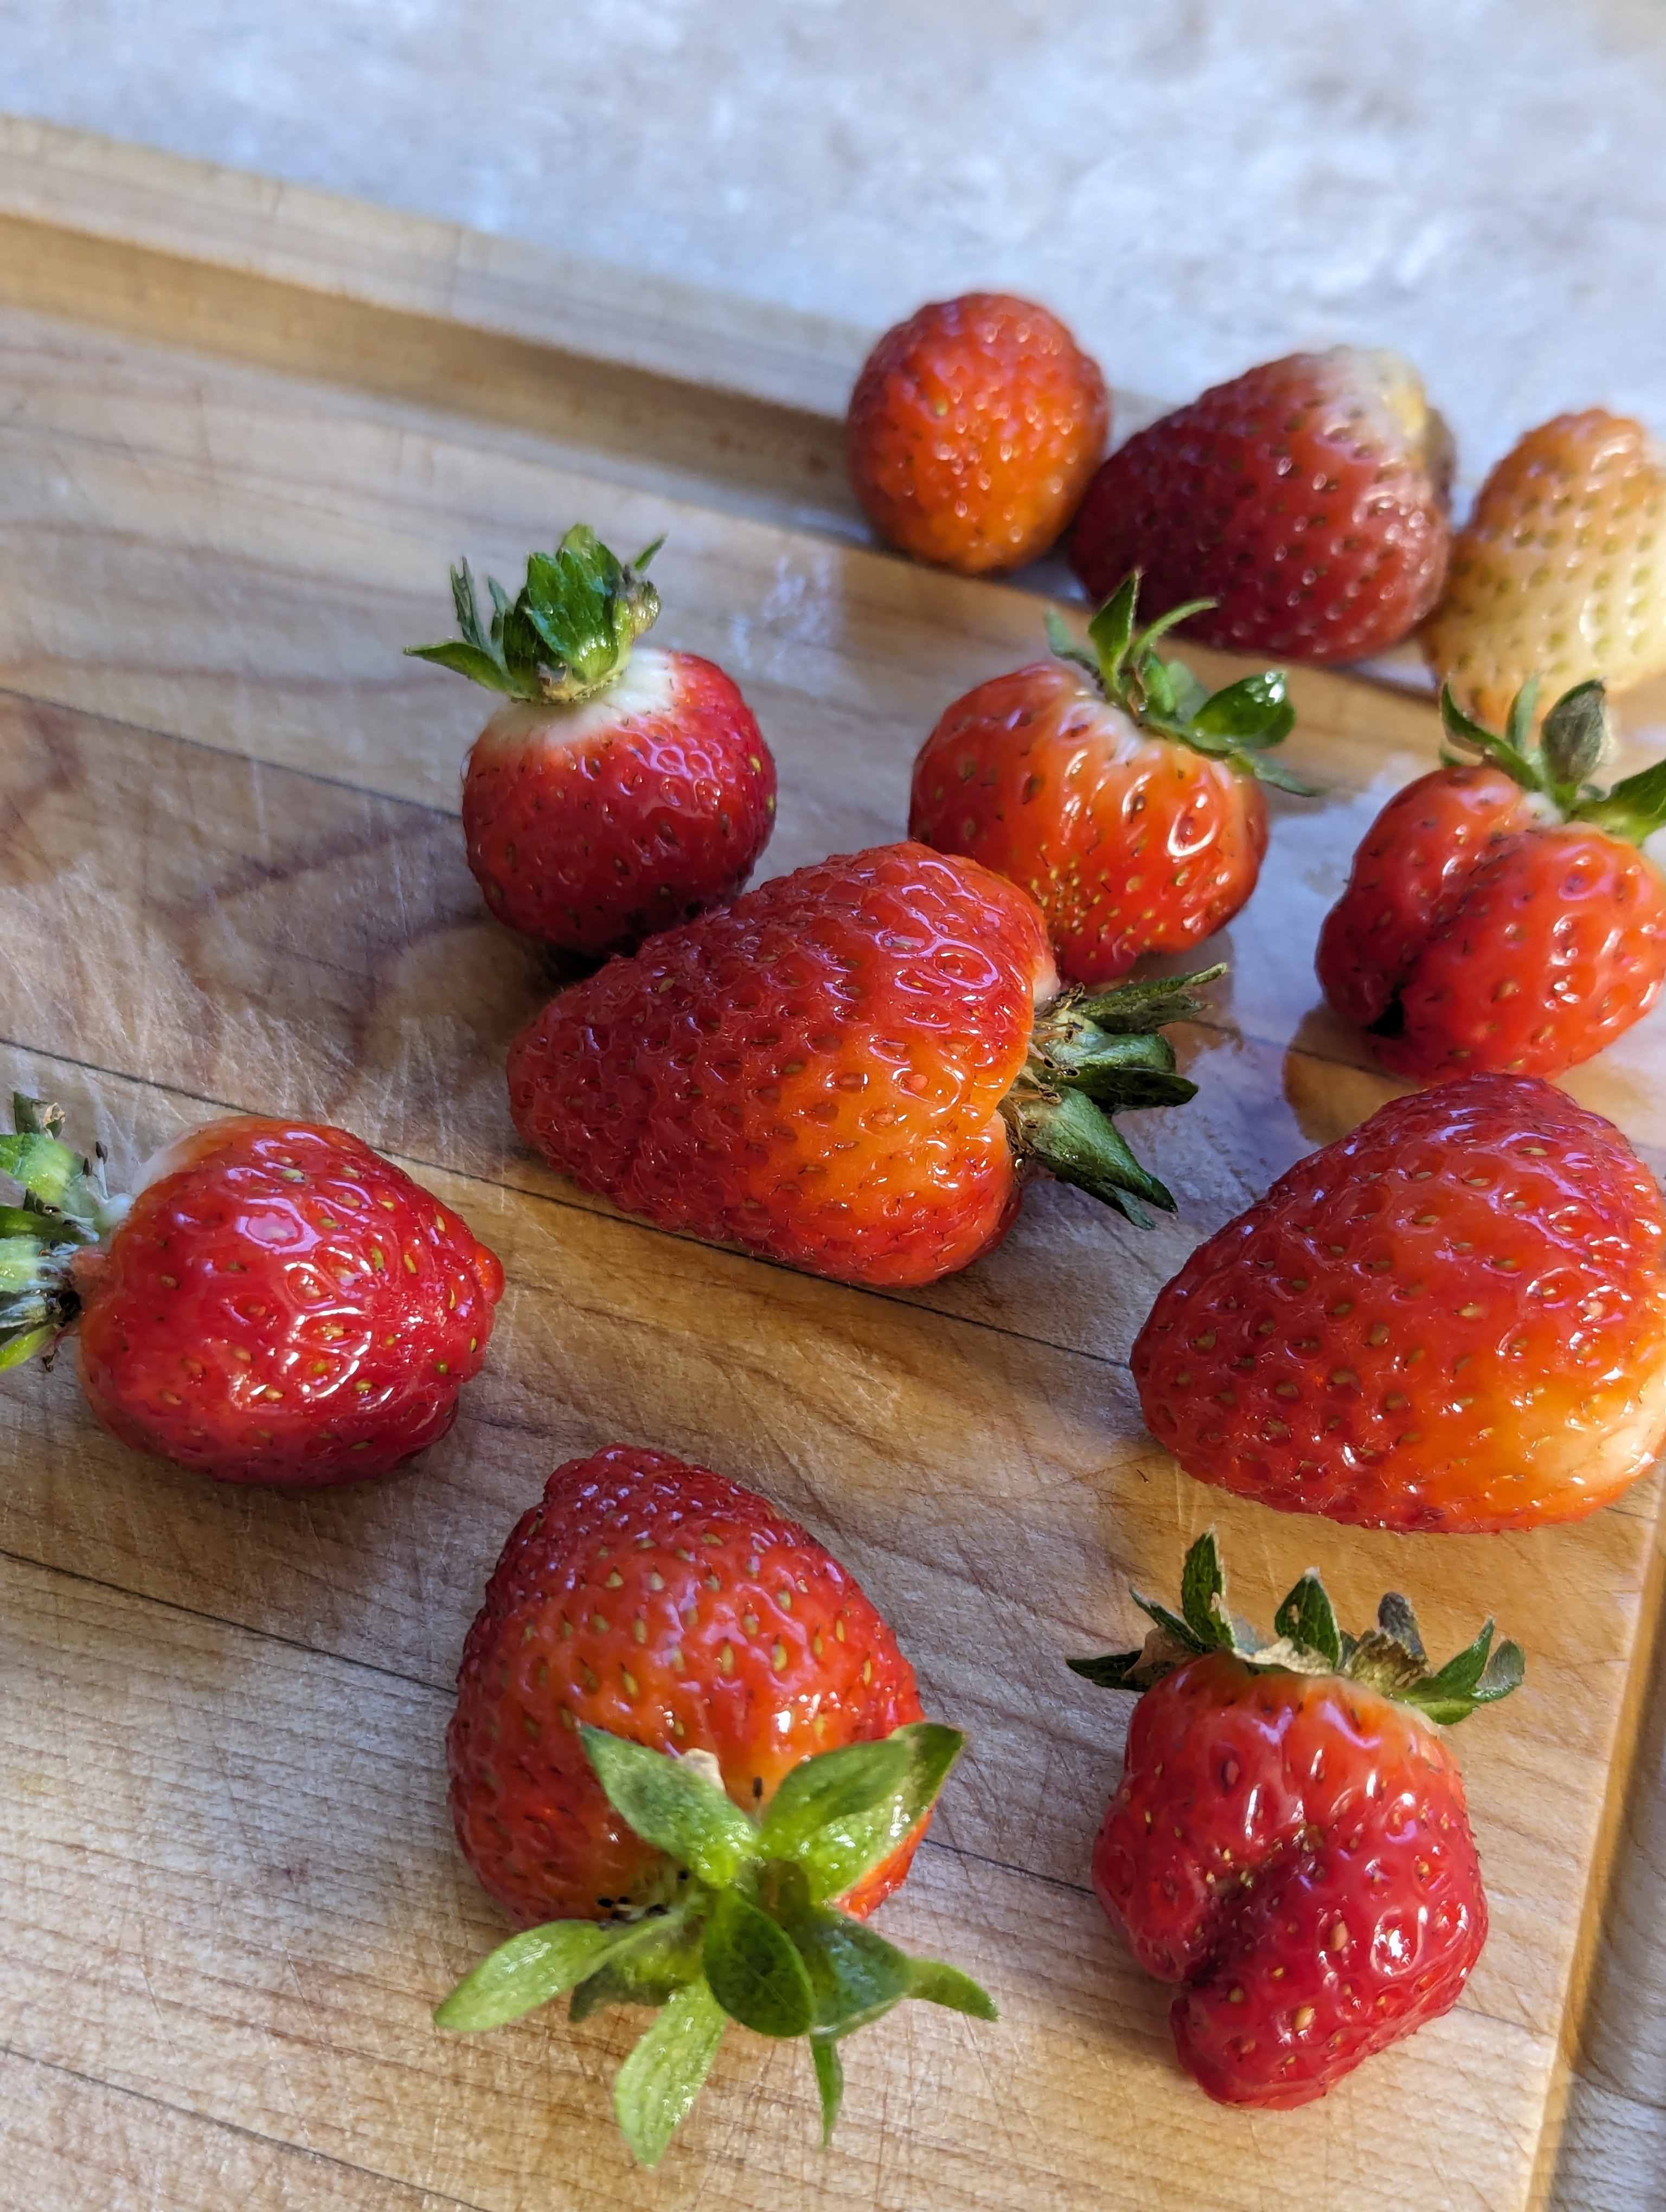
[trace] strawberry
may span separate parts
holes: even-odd
[[[1043,913],[1061,975],[1090,988],[1112,982],[1146,953],[1188,950],[1231,920],[1255,889],[1268,832],[1260,779],[1304,793],[1310,790],[1267,757],[1295,721],[1277,671],[1244,678],[1209,696],[1182,662],[1161,659],[1155,641],[1194,609],[1177,608],[1135,635],[1136,575],[1128,577],[1089,627],[1093,655],[1083,653],[1049,610],[1049,633],[1061,664],[1035,663],[982,684],[946,708],[915,761],[909,835],[940,850],[967,854],[1024,887]]]
[[[512,928],[563,951],[591,958],[630,945],[731,896],[745,884],[771,833],[775,807],[775,763],[735,684],[713,663],[688,653],[633,645],[659,615],[659,595],[641,575],[658,544],[625,568],[586,526],[569,529],[554,556],[534,553],[514,603],[489,578],[493,615],[483,626],[467,562],[451,573],[460,639],[407,650],[509,697],[476,739],[464,775],[463,817],[469,864],[494,913]]]
[[[1003,294],[976,294],[927,307],[881,337],[859,375],[848,410],[847,451],[852,488],[876,531],[909,555],[970,574],[1018,568],[1049,550],[1073,514],[1109,434],[1110,407],[1103,376],[1061,321],[1041,307]]]
[[[1256,1204],[1195,1251],[1156,1301],[1134,1347],[1131,1363],[1147,1426],[1191,1475],[1272,1506],[1365,1526],[1465,1533],[1521,1528],[1589,1516],[1648,1471],[1666,1436],[1666,1213],[1657,1186],[1617,1128],[1539,1079],[1482,1073],[1389,1102],[1352,1134],[1298,1162]]]
[[[1417,781],[1391,800],[1362,842],[1347,888],[1323,925],[1316,964],[1327,996],[1341,1014],[1371,1029],[1378,1059],[1395,1072],[1426,1081],[1485,1069],[1552,1077],[1590,1057],[1650,1011],[1666,977],[1666,880],[1637,848],[1666,822],[1666,764],[1653,766],[1603,793],[1586,781],[1608,741],[1602,685],[1587,682],[1562,696],[1532,738],[1536,686],[1530,681],[1517,696],[1504,737],[1472,722],[1445,690],[1441,702],[1450,743],[1468,756]]]
[[[460,1386],[480,1370],[504,1276],[496,1257],[426,1191],[344,1130],[287,1120],[233,1115],[188,1133],[151,1164],[132,1199],[109,1197],[101,1171],[59,1142],[60,1109],[15,1097],[15,1135],[0,1136],[0,1170],[23,1186],[24,1204],[0,1208],[0,1369],[51,1350],[76,1323],[82,1389],[97,1419],[124,1443],[229,1482],[315,1488],[380,1475],[445,1435],[454,1421]]]
[[[633,2151],[652,2166],[701,2086],[728,2018],[777,2039],[809,2035],[828,2132],[842,2092],[838,2040],[910,1996],[993,2019],[987,1995],[953,1967],[909,1959],[860,1923],[903,1880],[963,1738],[922,1718],[913,1674],[887,1625],[836,1560],[766,1500],[720,1475],[654,1450],[614,1446],[558,1468],[508,1540],[466,1642],[447,1743],[453,1819],[462,1851],[486,1889],[526,1929],[479,1966],[435,2014],[441,2027],[470,2031],[497,2026],[569,1990],[574,2021],[619,2001],[666,2007],[619,2074],[615,2109]]]
[[[1383,1599],[1377,1626],[1359,1638],[1339,1631],[1329,1595],[1310,1570],[1282,1601],[1270,1644],[1228,1616],[1215,1536],[1208,1532],[1186,1556],[1181,1614],[1134,1594],[1155,1626],[1142,1650],[1068,1663],[1095,1684],[1141,1692],[1128,1729],[1123,1777],[1098,1832],[1091,1863],[1095,1893],[1142,1967],[1183,1987],[1170,2015],[1180,2063],[1220,2102],[1286,2110],[1320,2097],[1362,2062],[1452,2008],[1484,1947],[1488,1916],[1461,1778],[1440,1730],[1511,1692],[1523,1678],[1523,1653],[1512,1642],[1492,1647],[1493,1623],[1438,1673],[1429,1673],[1413,1610],[1397,1594]]]
[[[1158,1026],[1187,1016],[1186,980],[1131,986],[1104,997],[1060,996],[1041,915],[1026,895],[973,862],[903,843],[833,859],[772,881],[561,993],[513,1042],[508,1060],[511,1109],[520,1133],[562,1173],[654,1224],[851,1282],[921,1285],[970,1263],[997,1243],[1018,1212],[1021,1165],[1042,1164],[1145,1224],[1140,1200],[1172,1210],[1171,1195],[1135,1162],[1109,1115],[1121,1107],[1177,1102],[1193,1095]]]
[[[1422,635],[1427,662],[1469,712],[1484,721],[1502,721],[1518,688],[1536,675],[1557,692],[1598,677],[1619,690],[1666,670],[1666,568],[1659,551],[1666,533],[1666,460],[1637,422],[1595,410],[1559,417],[1528,433],[1489,475],[1468,520],[1454,539],[1445,590]]]
[[[1340,347],[1323,354],[1295,356],[1251,369],[1137,433],[1101,467],[1087,490],[1072,538],[1071,561],[1091,597],[1103,599],[1133,568],[1145,570],[1148,601],[1158,612],[1205,597],[1212,607],[1189,615],[1188,633],[1221,648],[1324,663],[1357,659],[1385,650],[1412,630],[1437,600],[1446,562],[1450,442],[1414,371],[1394,355]]]

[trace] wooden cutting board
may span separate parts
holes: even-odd
[[[1349,678],[1298,673],[1292,764],[1330,787],[1317,805],[1281,801],[1261,891],[1219,946],[1234,970],[1217,1018],[1180,1038],[1200,1098],[1137,1132],[1183,1210],[1143,1239],[1073,1193],[1043,1185],[996,1255],[922,1293],[869,1295],[669,1237],[612,1216],[526,1156],[506,1116],[503,1047],[550,987],[538,956],[487,921],[460,854],[457,772],[482,700],[398,651],[447,629],[446,564],[459,552],[507,577],[578,518],[626,546],[666,532],[663,635],[721,659],[743,684],[780,758],[782,804],[768,871],[900,835],[913,750],[950,696],[1043,647],[1034,592],[935,575],[866,549],[842,485],[836,417],[862,335],[28,125],[0,127],[0,1079],[59,1098],[125,1176],[175,1131],[233,1107],[327,1116],[396,1156],[502,1253],[510,1283],[489,1364],[447,1443],[385,1484],[301,1498],[220,1488],[118,1449],[84,1413],[69,1360],[0,1386],[1,2139],[24,2212],[830,2206],[928,2212],[1137,2206],[1156,2211],[1645,2204],[1665,2197],[1651,1905],[1660,1717],[1644,1696],[1658,1609],[1655,1482],[1584,1527],[1516,1540],[1365,1536],[1239,1504],[1188,1482],[1142,1433],[1124,1362],[1151,1297],[1194,1243],[1390,1091],[1315,1000],[1310,948],[1363,824],[1436,750],[1427,702]],[[656,2176],[633,2170],[608,2121],[608,2081],[640,2018],[538,2019],[479,2041],[439,2035],[428,2010],[502,1927],[456,1856],[444,1809],[441,1740],[459,1644],[502,1537],[554,1463],[617,1437],[662,1444],[735,1474],[810,1523],[896,1623],[931,1711],[968,1729],[972,1745],[888,1928],[976,1972],[1002,2005],[998,2027],[908,2007],[850,2045],[847,2118],[820,2153],[806,2059],[733,2030],[706,2095]],[[1172,2063],[1164,1990],[1133,1971],[1087,1890],[1089,1840],[1117,1770],[1128,1704],[1077,1681],[1062,1659],[1136,1634],[1126,1582],[1166,1589],[1191,1534],[1219,1523],[1243,1609],[1260,1613],[1316,1562],[1350,1619],[1391,1585],[1415,1597],[1432,1649],[1456,1648],[1490,1610],[1531,1654],[1525,1691],[1461,1736],[1494,1934],[1458,2010],[1301,2113],[1247,2117],[1211,2106]],[[1666,1164],[1666,1018],[1657,1015],[1568,1085]]]

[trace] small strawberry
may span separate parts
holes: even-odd
[[[569,1990],[575,2021],[614,2002],[666,2007],[619,2073],[615,2111],[635,2156],[653,2166],[698,2091],[729,2018],[772,2038],[809,2037],[828,2134],[842,2092],[838,2040],[911,1996],[994,2019],[986,1993],[953,1967],[909,1958],[860,1923],[902,1881],[963,1738],[922,1718],[913,1674],[889,1627],[836,1560],[759,1495],[664,1453],[615,1446],[558,1468],[507,1542],[465,1644],[447,1742],[453,1818],[461,1850],[484,1887],[524,1928],[464,1981],[435,2015],[443,2027],[472,2031],[497,2026]]]
[[[1339,1632],[1329,1598],[1310,1570],[1282,1601],[1270,1644],[1228,1616],[1213,1532],[1194,1543],[1184,1564],[1182,1615],[1134,1594],[1155,1626],[1142,1650],[1068,1663],[1096,1685],[1140,1692],[1128,1731],[1123,1777],[1099,1830],[1091,1863],[1094,1890],[1142,1967],[1183,1987],[1170,2015],[1181,2065],[1217,2101],[1284,2110],[1318,2099],[1362,2062],[1451,2009],[1487,1941],[1487,1909],[1460,1775],[1439,1730],[1519,1686],[1523,1656],[1513,1642],[1493,1649],[1491,1620],[1467,1650],[1431,1674],[1411,1607],[1395,1594],[1383,1599],[1377,1626],[1359,1638]]]
[[[1528,433],[1492,471],[1464,527],[1455,536],[1445,590],[1422,635],[1428,664],[1478,720],[1501,722],[1519,689],[1535,675],[1558,692],[1595,678],[1623,690],[1666,669],[1666,460],[1637,422],[1595,410],[1559,417]]]
[[[1070,982],[1099,988],[1124,974],[1145,953],[1189,950],[1232,919],[1253,892],[1268,841],[1267,809],[1257,779],[1304,793],[1311,790],[1267,757],[1295,722],[1279,672],[1246,677],[1210,696],[1182,662],[1160,659],[1155,641],[1195,608],[1177,608],[1136,636],[1134,627],[1138,576],[1128,577],[1089,627],[1093,655],[1080,651],[1051,610],[1049,631],[1060,663],[1035,663],[982,684],[947,708],[918,756],[913,777],[909,835],[942,851],[964,854],[1021,885],[1042,908],[1061,975]]]
[[[1666,764],[1657,764],[1602,793],[1587,781],[1608,743],[1602,685],[1579,684],[1551,709],[1536,743],[1532,735],[1536,685],[1530,681],[1517,696],[1503,738],[1468,720],[1445,690],[1442,714],[1456,756],[1390,800],[1362,842],[1347,888],[1322,927],[1316,962],[1320,981],[1336,1010],[1373,1031],[1377,1057],[1395,1072],[1425,1081],[1486,1070],[1553,1077],[1593,1055],[1650,1011],[1666,978],[1666,879],[1638,848],[1666,822]]]
[[[641,574],[658,544],[624,568],[586,526],[570,529],[554,556],[531,555],[525,585],[514,604],[489,577],[493,616],[483,625],[467,562],[451,573],[460,639],[407,650],[509,697],[476,739],[464,775],[463,817],[469,864],[495,915],[514,929],[564,951],[592,958],[633,944],[731,896],[743,886],[769,838],[775,809],[775,763],[734,683],[714,664],[691,653],[635,645],[659,614],[659,595]]]
[[[520,1133],[563,1174],[654,1224],[842,1279],[880,1285],[923,1284],[970,1263],[995,1245],[1017,1214],[1024,1164],[1043,1166],[1146,1224],[1140,1200],[1172,1210],[1172,1196],[1137,1164],[1109,1116],[1120,1108],[1181,1102],[1194,1093],[1156,1029],[1193,1011],[1184,987],[1209,976],[1129,986],[1102,997],[1060,996],[1041,915],[1025,894],[975,863],[903,843],[825,861],[772,881],[561,993],[516,1039],[508,1057],[511,1109]]]
[[[1063,324],[1042,307],[1001,294],[977,294],[923,307],[879,340],[860,373],[848,409],[846,446],[852,486],[875,530],[909,554],[968,574],[1016,568],[1045,553],[1068,523],[1106,444],[1110,410],[1103,376]]]
[[[1188,634],[1222,648],[1320,663],[1353,660],[1385,650],[1409,633],[1436,602],[1446,564],[1450,442],[1413,369],[1393,355],[1340,347],[1323,354],[1295,356],[1251,369],[1139,432],[1102,466],[1087,491],[1072,537],[1071,562],[1091,597],[1103,599],[1133,568],[1145,571],[1148,601],[1158,612],[1205,597],[1212,608],[1189,615]]]
[[[1616,1127],[1539,1079],[1484,1073],[1391,1101],[1349,1136],[1299,1161],[1263,1198],[1197,1249],[1158,1298],[1134,1346],[1131,1362],[1146,1424],[1190,1475],[1279,1509],[1400,1530],[1493,1531],[1584,1518],[1647,1472],[1666,1438],[1666,1217],[1657,1187]]]
[[[307,1123],[234,1115],[188,1133],[152,1163],[132,1199],[109,1197],[101,1171],[59,1142],[60,1110],[18,1096],[13,1102],[16,1135],[0,1136],[0,1170],[23,1187],[22,1205],[0,1207],[0,1369],[52,1350],[75,1325],[82,1389],[95,1416],[121,1443],[227,1481],[314,1488],[379,1476],[444,1436],[453,1422],[461,1385],[480,1370],[504,1276],[497,1258],[426,1191],[344,1130]]]

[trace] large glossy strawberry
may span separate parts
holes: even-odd
[[[1447,562],[1450,442],[1410,367],[1393,355],[1341,347],[1320,355],[1300,354],[1251,369],[1139,432],[1104,463],[1087,490],[1072,538],[1071,560],[1091,596],[1102,599],[1135,567],[1145,571],[1147,604],[1155,613],[1205,597],[1213,605],[1189,617],[1188,633],[1222,648],[1327,664],[1381,653],[1409,633],[1436,603]]]
[[[1255,1205],[1197,1249],[1156,1301],[1131,1355],[1142,1409],[1152,1432],[1191,1475],[1272,1506],[1359,1524],[1408,1530],[1495,1531],[1584,1518],[1647,1472],[1666,1438],[1666,1214],[1655,1182],[1614,1127],[1540,1080],[1493,1074],[1464,1079],[1389,1103],[1349,1136],[1301,1160]]]
[[[1428,663],[1470,713],[1487,722],[1502,721],[1519,689],[1535,676],[1543,680],[1545,698],[1594,678],[1620,690],[1666,669],[1666,461],[1639,422],[1594,410],[1556,418],[1529,432],[1489,475],[1467,523],[1454,538],[1445,589],[1422,635]]]
[[[1504,737],[1475,724],[1443,692],[1450,764],[1417,781],[1391,800],[1362,842],[1347,888],[1323,926],[1317,954],[1318,977],[1337,1011],[1372,1030],[1377,1056],[1393,1071],[1426,1081],[1487,1069],[1552,1077],[1590,1057],[1649,1012],[1666,980],[1666,881],[1639,847],[1666,822],[1666,764],[1644,770],[1604,793],[1588,781],[1608,742],[1602,685],[1583,684],[1557,702],[1534,739],[1535,684],[1517,694]]]
[[[1093,654],[1083,653],[1049,611],[1056,662],[1033,664],[983,684],[947,708],[915,763],[909,835],[940,850],[967,854],[1022,886],[1041,908],[1063,978],[1090,988],[1113,982],[1146,953],[1189,950],[1232,919],[1255,889],[1268,832],[1262,780],[1303,793],[1310,790],[1268,757],[1294,724],[1279,672],[1246,677],[1209,696],[1183,663],[1159,656],[1156,641],[1189,611],[1180,608],[1135,635],[1136,576],[1128,577],[1089,627]]]
[[[923,1719],[912,1673],[889,1627],[836,1560],[766,1500],[720,1475],[656,1451],[615,1446],[558,1468],[506,1544],[465,1645],[448,1743],[453,1815],[462,1850],[487,1890],[529,1931],[501,1948],[464,1982],[435,2016],[453,2030],[494,2027],[569,1990],[575,2021],[618,2001],[666,2007],[618,2076],[615,2107],[632,2149],[652,2165],[697,2091],[730,2018],[774,2038],[809,2037],[829,2131],[842,2094],[838,2041],[909,1996],[993,2018],[988,1996],[956,1969],[907,1958],[860,1922],[903,1879],[963,1739]]]
[[[236,1115],[191,1131],[151,1163],[134,1198],[109,1198],[101,1171],[58,1140],[59,1109],[15,1098],[16,1135],[0,1136],[0,1170],[23,1186],[23,1204],[0,1208],[0,1369],[51,1349],[74,1326],[82,1388],[97,1419],[123,1443],[226,1481],[313,1488],[380,1475],[445,1435],[454,1421],[460,1387],[481,1369],[504,1278],[498,1261],[447,1207],[346,1131],[304,1122]]]
[[[1410,1607],[1397,1595],[1383,1598],[1376,1626],[1358,1638],[1339,1631],[1328,1594],[1310,1571],[1284,1599],[1268,1640],[1230,1619],[1213,1534],[1194,1544],[1185,1561],[1180,1613],[1134,1595],[1154,1624],[1142,1650],[1069,1663],[1091,1681],[1141,1692],[1128,1730],[1123,1777],[1099,1830],[1091,1864],[1095,1893],[1145,1969],[1183,1987],[1170,2015],[1180,2063],[1215,2100],[1282,2110],[1318,2099],[1364,2060],[1450,2010],[1486,1943],[1487,1910],[1461,1778],[1441,1731],[1518,1686],[1524,1663],[1515,1644],[1493,1644],[1490,1620],[1470,1647],[1432,1674]]]
[[[828,860],[772,881],[561,993],[514,1041],[508,1060],[511,1110],[522,1137],[586,1188],[659,1224],[827,1275],[875,1285],[921,1284],[969,1264],[998,1243],[1018,1212],[1022,1169],[1041,1165],[1145,1223],[1140,1201],[1172,1209],[1171,1195],[1136,1164],[1110,1116],[1121,1107],[1180,1102],[1193,1094],[1157,1027],[1189,1012],[1184,980],[1132,986],[1099,998],[1059,993],[1041,915],[1026,895],[974,862],[903,843]]]
[[[853,489],[877,531],[915,556],[970,574],[1015,568],[1046,552],[1069,522],[1107,441],[1110,410],[1103,376],[1061,321],[1040,307],[1002,294],[976,294],[924,307],[881,337],[859,375],[847,416],[847,451]]]
[[[464,776],[463,818],[470,866],[494,913],[513,929],[565,951],[591,958],[635,943],[733,895],[745,884],[774,827],[775,761],[737,685],[714,664],[691,653],[635,644],[660,612],[659,595],[641,574],[657,546],[625,568],[586,526],[569,530],[554,556],[531,555],[523,588],[514,602],[489,578],[493,614],[483,623],[466,562],[451,575],[460,638],[409,650],[508,697],[473,744]]]

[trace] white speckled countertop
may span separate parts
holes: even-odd
[[[1476,478],[1519,428],[1560,408],[1602,401],[1666,425],[1666,4],[1639,0],[566,0],[560,7],[459,0],[0,0],[0,106],[879,326],[927,297],[988,283],[1031,293],[1067,314],[1119,385],[1177,398],[1278,351],[1341,339],[1397,346],[1416,359],[1459,437],[1465,476]]]

